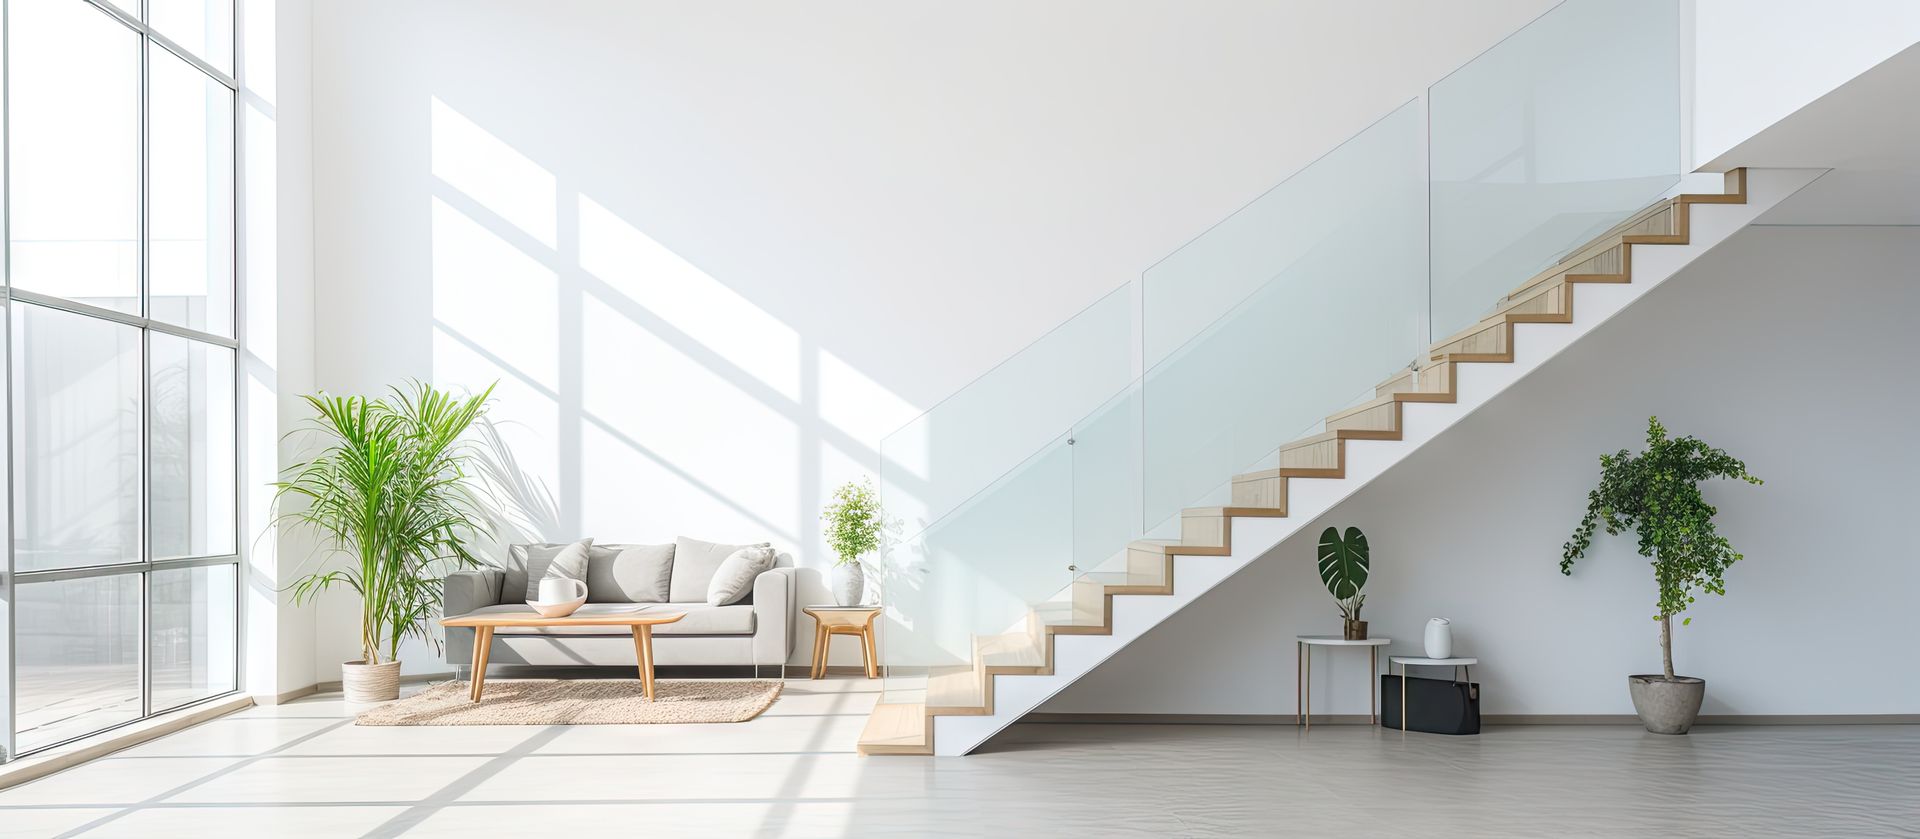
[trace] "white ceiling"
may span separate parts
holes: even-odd
[[[1712,161],[1705,169],[1722,169],[1735,166],[1795,168],[1828,168],[1832,171],[1759,219],[1761,224],[1920,224],[1920,44],[1915,44],[1790,115]]]

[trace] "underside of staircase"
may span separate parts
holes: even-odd
[[[1137,541],[1128,546],[1124,569],[1080,575],[1065,598],[1032,608],[1023,629],[974,639],[972,663],[929,673],[923,703],[884,703],[876,706],[857,745],[862,755],[964,754],[1177,610],[1289,536],[1591,328],[1751,221],[1753,217],[1818,175],[1793,169],[1755,173],[1766,178],[1764,203],[1714,215],[1704,237],[1694,214],[1698,205],[1749,205],[1749,173],[1740,168],[1726,173],[1724,193],[1671,196],[1639,212],[1501,297],[1490,315],[1467,329],[1432,344],[1427,357],[1376,386],[1373,399],[1326,417],[1323,432],[1280,445],[1278,467],[1231,477],[1231,506],[1191,508],[1182,511],[1179,541]],[[1597,299],[1575,327],[1576,289],[1585,286],[1623,287],[1636,282],[1636,259],[1650,265],[1637,289],[1620,288],[1611,298]],[[1415,405],[1447,406],[1411,429]],[[1482,375],[1468,366],[1508,365],[1504,375]],[[1180,566],[1183,588],[1176,598],[1176,558],[1198,558]],[[1061,636],[1095,636],[1070,649]],[[1376,441],[1367,446],[1349,448],[1349,441]],[[1236,527],[1244,536],[1236,551]],[[1287,523],[1290,510],[1302,518]]]

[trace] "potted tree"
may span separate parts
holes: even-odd
[[[1693,437],[1670,438],[1657,417],[1649,418],[1646,450],[1637,454],[1625,450],[1601,456],[1602,472],[1599,486],[1589,493],[1587,510],[1564,550],[1560,566],[1562,573],[1571,576],[1573,565],[1589,548],[1596,528],[1603,525],[1609,534],[1636,531],[1639,555],[1651,558],[1659,593],[1654,619],[1659,622],[1663,667],[1662,675],[1629,675],[1630,693],[1637,713],[1649,732],[1685,735],[1695,720],[1704,698],[1705,679],[1675,675],[1672,653],[1672,618],[1688,609],[1697,590],[1724,595],[1726,568],[1743,557],[1715,529],[1716,508],[1705,501],[1698,484],[1711,478],[1733,478],[1757,485],[1763,482],[1747,472],[1743,462]]]
[[[836,556],[833,572],[833,590],[837,606],[858,606],[864,598],[865,579],[860,557],[879,548],[883,524],[883,512],[869,480],[864,479],[858,483],[848,482],[835,491],[832,502],[823,510],[822,519],[828,524],[827,539]]]
[[[318,441],[319,453],[286,469],[275,486],[276,521],[311,529],[319,535],[323,554],[346,558],[342,566],[306,574],[293,585],[296,603],[309,602],[322,591],[342,585],[361,597],[360,641],[363,658],[342,664],[343,690],[348,701],[380,701],[398,698],[399,646],[407,636],[433,640],[428,623],[441,600],[443,578],[453,568],[478,566],[464,541],[488,531],[490,520],[469,483],[476,452],[465,434],[485,410],[493,387],[476,396],[460,397],[417,382],[382,399],[312,395],[304,397],[315,413],[304,430]]]

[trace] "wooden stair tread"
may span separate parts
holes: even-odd
[[[1041,668],[1047,665],[1045,652],[1033,636],[1022,632],[983,637],[975,648],[985,665],[990,668]]]
[[[1088,606],[1063,602],[1050,602],[1033,607],[1034,612],[1042,625],[1052,627],[1090,627],[1105,626],[1105,616],[1103,611],[1097,611]]]
[[[1203,545],[1189,545],[1181,541],[1137,540],[1129,544],[1130,548],[1152,552],[1156,551],[1169,556],[1185,555],[1197,556],[1225,555],[1226,551],[1220,547]]]
[[[1164,588],[1168,583],[1164,565],[1160,570],[1150,572],[1114,571],[1086,572],[1076,578],[1076,583],[1099,585],[1105,590],[1120,589],[1149,589]]]
[[[950,715],[987,713],[989,709],[986,701],[983,681],[979,672],[972,666],[959,665],[928,675],[926,686],[925,708],[932,709],[934,713]]]
[[[932,755],[930,721],[923,704],[883,703],[874,706],[856,744],[859,755]]]
[[[1336,430],[1302,437],[1281,445],[1280,450],[1285,451],[1312,446],[1335,440],[1341,437]]]
[[[1328,415],[1327,421],[1332,422],[1385,406],[1398,401],[1392,393],[1376,397],[1353,407]]]
[[[1212,507],[1188,508],[1182,511],[1183,516],[1213,517],[1217,516],[1240,517],[1286,517],[1286,511],[1281,508],[1238,506],[1220,506]]]

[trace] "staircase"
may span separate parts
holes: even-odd
[[[926,674],[922,702],[884,701],[875,708],[858,742],[860,755],[963,755],[1168,617],[1265,553],[1564,348],[1819,175],[1814,170],[1735,170],[1725,173],[1723,193],[1673,195],[1638,211],[1499,298],[1489,316],[1433,344],[1421,359],[1374,387],[1372,398],[1326,417],[1323,431],[1280,445],[1276,466],[1231,476],[1229,505],[1187,508],[1179,514],[1177,539],[1132,541],[1117,568],[1079,574],[1059,597],[1030,608],[1021,627],[973,637],[971,664],[935,668]]]

